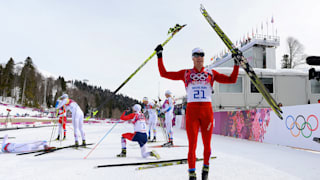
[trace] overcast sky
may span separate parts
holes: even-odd
[[[316,0],[240,0],[204,0],[200,1],[192,0],[85,0],[0,0],[0,63],[6,63],[12,56],[16,62],[24,61],[29,55],[37,67],[58,76],[64,76],[67,80],[76,79],[80,80],[88,79],[90,85],[97,85],[114,91],[153,51],[156,45],[167,39],[167,30],[177,23],[188,25],[171,40],[164,48],[164,62],[167,70],[175,71],[186,68],[192,68],[191,50],[196,47],[202,47],[206,53],[205,64],[210,63],[210,58],[223,50],[225,46],[213,30],[202,16],[199,10],[200,3],[204,4],[208,12],[230,38],[234,42],[257,28],[260,34],[262,22],[266,33],[266,20],[269,24],[269,34],[272,34],[271,17],[274,16],[274,28],[281,40],[280,45],[277,49],[277,61],[280,61],[281,57],[286,51],[285,41],[288,36],[296,37],[305,47],[305,53],[312,55],[320,55],[320,24],[319,15],[320,1]],[[159,92],[162,98],[166,89],[170,89],[177,98],[185,93],[183,82],[176,82],[160,78],[156,62],[156,56],[118,92],[141,100],[145,95],[151,99],[157,98]]]

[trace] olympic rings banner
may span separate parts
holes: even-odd
[[[289,146],[320,151],[320,144],[313,141],[313,137],[320,137],[320,129],[319,125],[320,113],[320,104],[307,104],[309,105],[290,106],[282,108],[284,120],[279,120],[275,114],[271,112],[271,119],[268,129],[267,133],[266,133],[264,142]]]
[[[320,104],[309,104],[305,105],[282,107],[284,120],[280,120],[270,108],[241,111],[215,112],[214,115],[214,125],[213,133],[216,134],[251,140],[294,147],[315,150],[320,151],[320,144],[313,141],[313,137],[320,137]]]

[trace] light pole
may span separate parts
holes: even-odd
[[[26,74],[28,73],[25,73],[25,75],[23,87],[22,97],[21,104],[23,105],[24,100],[25,96],[24,95],[26,83]]]
[[[43,104],[43,108],[44,108],[48,107],[46,105],[46,98],[47,84],[47,80],[45,77],[44,82],[44,97]]]
[[[25,98],[24,92],[25,92],[26,85],[26,81],[27,75],[29,70],[27,66],[26,69],[24,81],[23,89],[22,96],[22,100],[21,102],[22,106]],[[29,58],[28,56],[26,60],[31,59],[30,56]]]
[[[13,96],[11,99],[12,100],[11,102],[12,104],[16,103],[16,98],[17,100],[16,96],[17,92],[16,94],[16,77],[19,73],[19,71],[18,67],[15,66],[19,65],[24,63],[23,62],[19,62],[14,64],[15,65],[14,70],[14,79],[13,94],[12,92]]]

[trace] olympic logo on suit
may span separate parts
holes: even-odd
[[[285,121],[287,129],[290,130],[291,134],[294,137],[298,137],[301,133],[303,137],[307,138],[311,137],[313,131],[315,131],[318,129],[319,123],[318,117],[313,114],[310,115],[306,117],[308,118],[306,118],[302,115],[298,115],[295,119],[292,115],[288,115],[286,118],[286,121]],[[317,125],[313,129],[309,121],[311,118],[316,120]],[[304,134],[303,130],[307,127],[310,131],[309,135]],[[298,133],[296,134],[294,134],[293,129],[296,127],[298,129]],[[288,119],[292,119],[292,122],[289,127],[288,125]],[[300,119],[304,120],[302,121],[304,122],[300,125],[298,121]]]
[[[202,80],[206,80],[208,78],[208,74],[204,73],[192,73],[191,75],[190,73],[190,78],[193,80],[197,80],[195,81]]]

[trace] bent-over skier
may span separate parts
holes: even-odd
[[[86,144],[85,138],[85,134],[83,130],[83,126],[84,114],[80,107],[79,106],[74,100],[70,99],[69,98],[67,94],[63,94],[60,98],[61,101],[60,102],[56,108],[56,109],[60,109],[63,106],[67,107],[66,108],[66,110],[70,110],[72,114],[72,124],[74,129],[75,145],[76,146],[78,146],[79,145],[78,140],[78,130],[80,131],[82,139],[82,146],[85,146]]]

